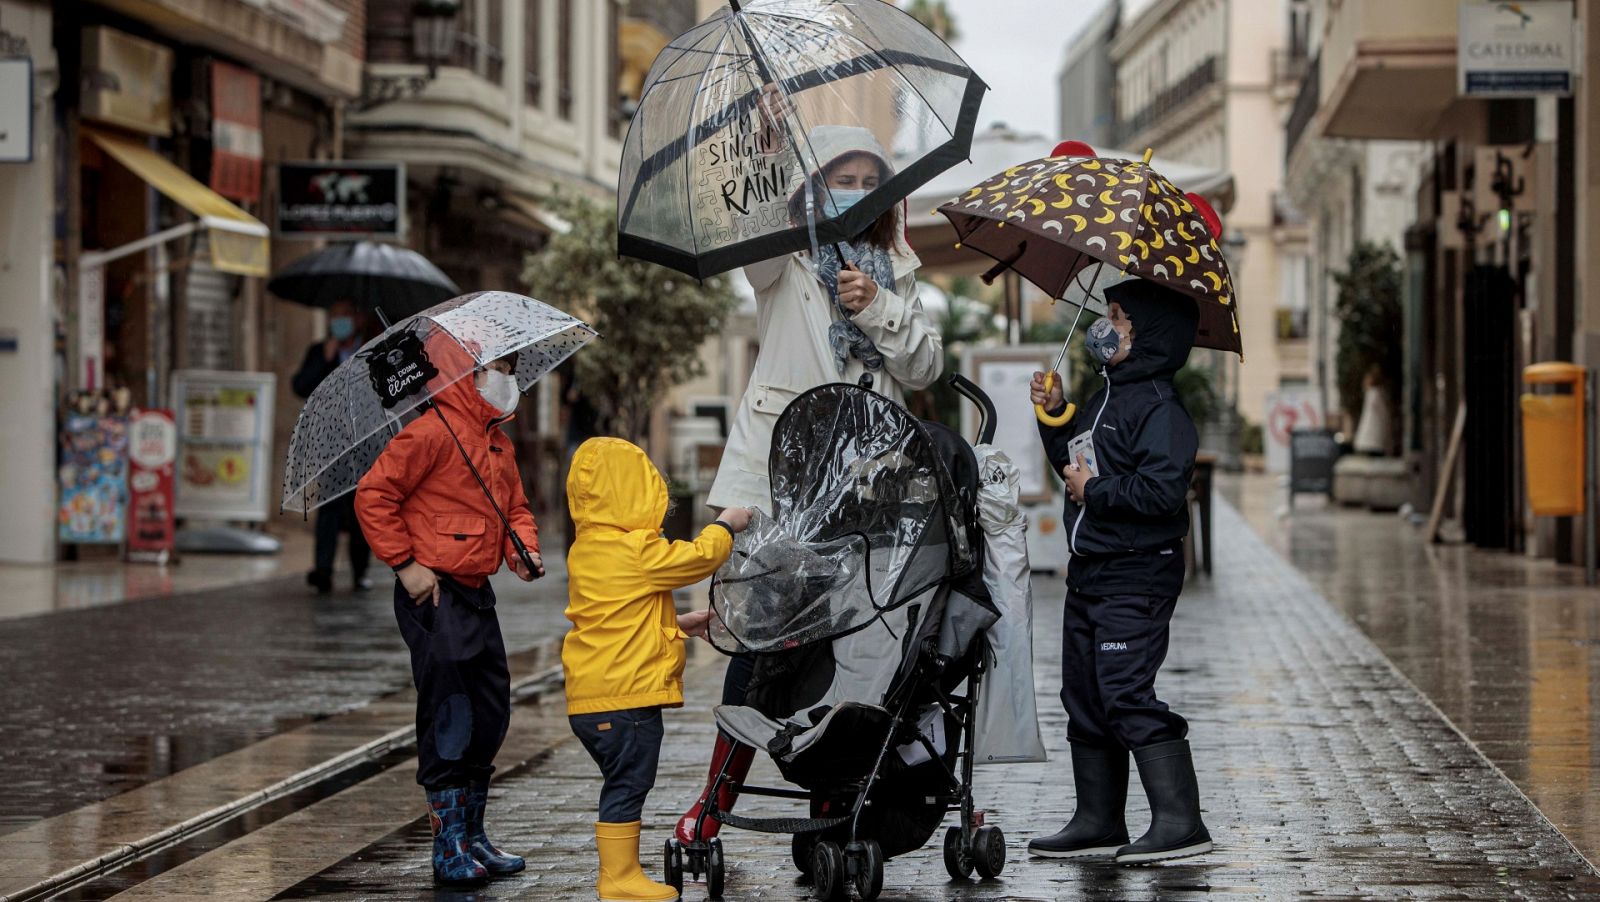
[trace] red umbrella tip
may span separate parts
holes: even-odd
[[[1051,156],[1067,156],[1096,157],[1097,153],[1090,145],[1084,142],[1075,140],[1067,140],[1058,144],[1052,152]]]
[[[1213,237],[1220,242],[1222,237],[1222,221],[1211,205],[1199,193],[1187,192],[1186,197],[1193,204],[1204,220]]]

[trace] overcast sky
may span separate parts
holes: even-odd
[[[984,101],[979,120],[980,130],[1000,120],[1017,130],[1057,137],[1059,119],[1056,80],[1067,48],[1085,21],[1091,19],[1107,0],[947,0],[961,35],[954,47],[991,88]]]

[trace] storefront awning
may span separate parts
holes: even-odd
[[[208,231],[208,245],[214,267],[221,271],[239,275],[265,277],[269,272],[269,229],[262,223],[154,151],[136,142],[84,128],[84,133],[104,152],[167,197],[199,218],[199,222],[161,233],[160,240],[168,240],[202,227]],[[136,251],[150,245],[151,238],[95,255],[101,263],[126,255],[117,251]]]
[[[538,200],[512,191],[505,198],[507,208],[516,216],[525,220],[535,230],[547,235],[558,234],[565,234],[571,230],[572,226],[570,222],[545,208]]]

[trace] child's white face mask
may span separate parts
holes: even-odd
[[[478,374],[476,382],[478,391],[484,400],[503,414],[512,414],[517,408],[521,395],[514,375],[492,370],[484,370]]]

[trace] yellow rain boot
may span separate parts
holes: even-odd
[[[680,894],[670,886],[652,881],[642,872],[639,856],[641,822],[635,821],[628,823],[595,823],[595,831],[600,860],[598,895],[600,902],[678,902]]]

